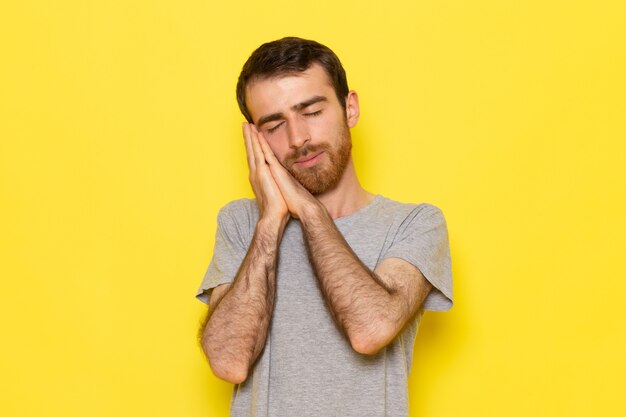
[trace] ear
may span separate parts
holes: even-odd
[[[347,123],[350,129],[357,125],[360,115],[360,111],[357,92],[352,89],[348,94],[346,98],[346,111]]]

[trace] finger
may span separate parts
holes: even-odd
[[[294,185],[297,187],[299,184],[295,179],[280,162],[276,157],[269,145],[262,134],[258,134],[260,145],[263,151],[271,172],[272,176],[280,187],[284,187],[290,184]]]
[[[255,126],[251,125],[250,127],[251,135],[251,144],[254,156],[256,167],[261,167],[266,165],[266,161],[263,152],[259,143],[259,135],[258,131]]]
[[[271,149],[268,144],[262,133],[259,132],[258,135],[259,143],[266,160],[270,165],[275,164],[281,165],[280,163]]]
[[[246,150],[246,155],[248,164],[250,171],[253,171],[256,167],[253,150],[252,149],[250,129],[250,123],[243,122],[242,129],[244,138],[244,142]]]
[[[292,176],[285,168],[276,157],[263,135],[259,132],[258,137],[260,146],[263,152],[270,169],[275,180],[283,182],[284,181],[295,182],[295,180]]]

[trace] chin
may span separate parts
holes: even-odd
[[[318,169],[306,173],[300,172],[294,172],[293,175],[299,183],[313,195],[319,195],[332,190],[337,187],[343,174],[343,170],[339,171],[337,166],[324,170]]]

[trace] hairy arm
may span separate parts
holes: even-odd
[[[232,284],[217,287],[211,295],[209,315],[201,332],[201,344],[215,375],[234,384],[243,382],[247,377],[249,370],[263,349],[265,343],[274,305],[277,255],[280,241],[289,216],[288,210],[279,190],[272,177],[257,139],[258,131],[253,126],[246,123],[242,126],[249,170],[249,179],[258,204],[260,217],[247,253]]]
[[[384,259],[374,271],[370,271],[353,252],[322,205],[316,204],[310,206],[301,217],[301,221],[310,259],[316,272],[321,288],[336,322],[342,329],[357,352],[365,354],[374,354],[391,342],[418,310],[432,287],[415,266],[401,259],[395,258]]]
[[[210,312],[201,334],[201,344],[215,375],[234,384],[243,382],[247,377],[248,371],[263,349],[265,342],[273,309],[275,292],[276,256],[280,239],[284,225],[277,225],[259,220],[248,252],[232,284],[220,286],[213,291],[210,301]]]
[[[375,271],[371,271],[365,266],[351,249],[335,225],[323,204],[313,196],[289,174],[276,158],[262,134],[256,136],[257,140],[291,215],[300,219],[310,259],[332,315],[345,334],[356,351],[365,354],[374,354],[391,342],[418,310],[433,286],[424,277],[417,267],[399,258],[388,258],[380,262]]]

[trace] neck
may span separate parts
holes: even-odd
[[[326,208],[330,216],[334,219],[349,215],[366,206],[373,200],[374,195],[366,191],[361,185],[358,179],[352,158],[351,157],[338,185],[333,189],[318,195],[316,197]]]

